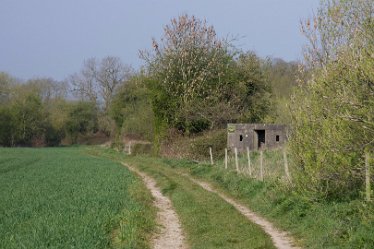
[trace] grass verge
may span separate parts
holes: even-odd
[[[302,246],[306,248],[374,248],[374,203],[366,203],[361,200],[354,200],[347,202],[314,202],[293,191],[278,181],[261,182],[242,175],[238,175],[232,171],[227,171],[213,166],[197,164],[184,160],[179,160],[163,159],[163,165],[167,165],[170,168],[182,170],[196,177],[213,183],[215,187],[232,196],[244,203],[254,211],[262,215],[284,230],[289,231],[297,238]]]

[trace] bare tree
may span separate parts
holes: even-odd
[[[102,59],[101,63],[96,75],[96,80],[98,84],[99,88],[99,92],[104,101],[104,110],[107,111],[112,99],[113,94],[114,94],[118,87],[129,75],[131,71],[130,67],[125,67],[121,62],[119,58],[115,57],[107,57]]]
[[[30,80],[29,80],[25,83],[29,86],[30,90],[33,90],[37,92],[43,102],[48,103],[52,100],[55,99],[62,99],[66,97],[67,93],[67,83],[63,81],[55,81],[54,79],[50,78],[35,78]]]
[[[359,53],[361,53],[372,41],[373,32],[372,25],[372,21],[374,14],[374,2],[371,0],[357,0],[353,1],[333,0],[326,0],[321,2],[321,6],[318,10],[317,14],[301,23],[301,30],[309,42],[304,49],[304,54],[306,62],[311,68],[320,67],[325,67],[328,62],[339,60],[338,55],[344,47]]]
[[[0,72],[0,103],[3,103],[8,101],[9,99],[10,90],[10,86],[15,84],[16,82],[16,80],[7,73],[3,72]]]
[[[82,70],[78,73],[73,74],[69,79],[73,88],[72,90],[74,95],[82,100],[87,100],[92,102],[96,104],[97,102],[97,92],[95,80],[96,64],[96,59],[92,58],[89,59],[84,61]]]
[[[128,66],[123,65],[119,58],[110,56],[103,58],[99,63],[94,57],[84,61],[82,70],[78,73],[72,75],[69,80],[73,88],[73,92],[75,95],[83,100],[88,100],[98,105],[102,105],[104,112],[107,113],[113,96],[119,85],[127,79],[132,71],[132,69]]]

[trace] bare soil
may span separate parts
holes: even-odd
[[[157,186],[155,180],[137,169],[126,164],[122,164],[135,173],[140,176],[151,193],[154,198],[154,206],[158,209],[157,216],[157,223],[159,226],[158,232],[153,235],[151,245],[153,249],[187,249],[188,247],[185,242],[185,240],[179,219],[175,211],[169,198],[165,197]]]
[[[264,231],[270,236],[275,246],[280,249],[295,249],[300,247],[295,246],[292,238],[285,232],[278,229],[274,227],[274,225],[262,217],[256,214],[248,208],[230,197],[214,189],[210,184],[193,178],[186,174],[182,174],[193,182],[208,191],[216,194],[233,206],[243,215],[250,221],[261,226]]]

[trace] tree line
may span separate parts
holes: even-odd
[[[274,104],[272,87],[277,88],[277,74],[282,74],[282,80],[291,79],[281,84],[294,85],[296,71],[293,63],[289,63],[280,59],[274,60],[260,58],[254,52],[243,52],[236,48],[231,41],[217,37],[213,26],[193,16],[183,15],[171,20],[170,24],[165,26],[164,34],[160,42],[153,40],[153,49],[140,51],[141,57],[145,63],[143,67],[137,71],[122,63],[119,58],[109,56],[100,60],[93,58],[85,60],[80,71],[71,75],[62,83],[49,78],[37,78],[22,82],[6,73],[1,73],[0,83],[1,88],[0,131],[1,137],[0,144],[4,146],[33,146],[42,145],[51,146],[60,144],[64,139],[71,143],[77,143],[78,136],[100,132],[113,139],[120,138],[124,133],[155,142],[160,141],[168,130],[172,129],[183,135],[197,134],[209,130],[224,128],[227,122],[261,122],[272,115]]]
[[[60,144],[62,139],[69,136],[73,143],[76,141],[78,133],[83,133],[89,131],[95,131],[97,128],[97,115],[93,106],[88,102],[71,101],[67,100],[67,85],[62,82],[58,82],[47,78],[33,79],[26,82],[22,82],[4,73],[0,73],[0,80],[1,102],[0,111],[0,145],[5,146],[56,146]]]
[[[183,15],[173,19],[164,28],[164,33],[160,40],[152,39],[152,48],[139,51],[144,64],[139,70],[134,70],[115,57],[108,57],[98,60],[93,58],[84,61],[81,71],[72,75],[64,82],[57,82],[52,79],[32,79],[22,83],[5,73],[0,73],[0,142],[1,146],[58,145],[64,138],[75,144],[83,134],[103,133],[117,144],[121,145],[123,134],[153,142],[155,153],[159,153],[162,144],[170,133],[188,137],[225,128],[228,122],[269,122],[284,123],[290,125],[290,137],[289,146],[293,161],[294,185],[314,198],[344,198],[348,192],[351,196],[359,196],[363,178],[363,151],[373,152],[374,134],[373,116],[374,112],[374,49],[373,2],[369,0],[350,1],[336,0],[324,0],[315,15],[301,24],[302,31],[308,41],[305,51],[305,59],[301,62],[286,62],[280,59],[261,58],[251,51],[243,51],[235,47],[235,40],[218,37],[213,26],[195,16]]]

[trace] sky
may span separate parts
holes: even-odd
[[[235,45],[245,51],[252,50],[262,57],[270,56],[288,61],[302,59],[302,48],[306,41],[300,33],[300,21],[312,16],[318,6],[320,0],[130,0],[0,0],[0,71],[6,72],[17,78],[25,80],[38,77],[50,77],[56,80],[64,80],[70,75],[80,70],[85,59],[94,57],[98,59],[108,56],[118,56],[124,64],[128,64],[136,69],[145,63],[139,58],[139,50],[151,49],[153,37],[159,40],[162,36],[164,27],[173,18],[183,14],[194,15],[201,19],[206,19],[209,24],[214,26],[219,37],[236,37]]]

